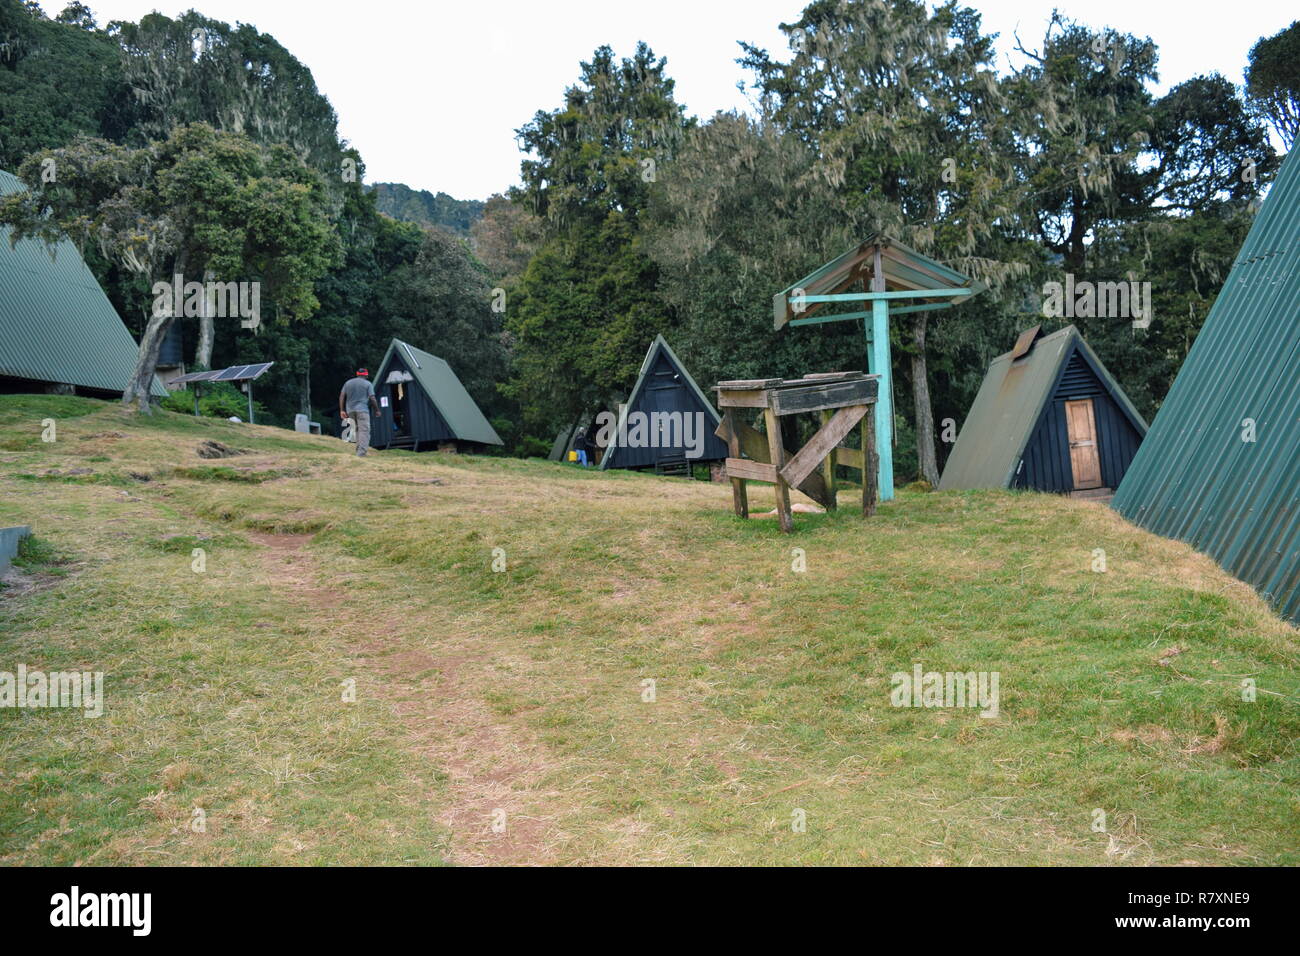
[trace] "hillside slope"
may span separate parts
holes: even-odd
[[[0,594],[0,669],[103,670],[108,703],[98,720],[65,710],[0,709],[0,863],[572,863],[1235,864],[1300,862],[1300,640],[1247,588],[1183,545],[1136,530],[1100,505],[1009,493],[904,494],[867,522],[854,512],[796,518],[796,534],[731,516],[729,487],[504,459],[383,453],[358,461],[337,440],[164,413],[142,421],[112,405],[77,398],[0,396],[0,525],[31,524],[44,545]],[[968,709],[891,707],[891,674],[923,670],[999,672],[1001,700],[995,720]],[[248,451],[219,461],[197,457],[205,440]],[[57,441],[40,440],[45,419],[55,420]],[[1242,680],[1256,681],[1257,699],[1243,701]],[[1096,548],[1105,550],[1106,572],[1093,572]]]

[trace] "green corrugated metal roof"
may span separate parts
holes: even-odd
[[[1252,585],[1287,618],[1300,625],[1300,312],[1300,158],[1293,149],[1286,159],[1197,338],[1113,500],[1112,507],[1129,520],[1153,532],[1181,539],[1214,558],[1229,572]],[[1243,440],[1245,418],[1254,420],[1254,442]]]
[[[0,375],[43,382],[62,383],[111,392],[123,392],[135,366],[139,348],[71,241],[65,239],[49,250],[41,240],[26,239],[11,248],[11,229],[0,226]],[[0,170],[0,196],[26,189],[18,178]],[[168,392],[155,378],[153,393],[164,397]]]
[[[379,367],[378,380],[395,349],[401,348],[415,378],[424,389],[458,440],[487,444],[502,445],[502,441],[447,362],[394,337]]]
[[[1072,324],[1054,333],[1037,338],[1025,357],[1012,361],[1013,350],[997,357],[991,364],[947,462],[939,486],[941,490],[1009,487],[1020,465],[1021,458],[1074,346],[1080,349],[1095,370],[1101,382],[1140,431],[1147,429],[1144,421],[1121,388]]]

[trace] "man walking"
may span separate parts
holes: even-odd
[[[368,452],[370,436],[371,410],[377,418],[381,413],[367,369],[360,368],[353,379],[347,381],[340,392],[339,403],[341,419],[352,418],[355,424],[357,457],[365,457]]]

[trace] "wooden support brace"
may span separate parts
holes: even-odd
[[[822,461],[834,448],[864,417],[870,409],[871,405],[853,405],[838,409],[827,422],[798,453],[779,469],[783,479],[789,483],[796,485],[818,468]]]
[[[861,470],[863,466],[863,458],[861,449],[850,448],[840,445],[835,451],[838,464]]]
[[[727,443],[731,457],[740,457],[731,449],[730,437],[733,433],[737,436],[740,450],[744,455],[756,462],[767,463],[771,460],[767,440],[763,434],[746,423],[724,415],[722,422],[715,431],[715,435]],[[813,473],[797,486],[798,490],[822,506],[827,508],[827,492],[822,475],[818,473]]]
[[[758,462],[748,459],[728,458],[725,463],[728,476],[735,478],[758,480],[775,484],[778,478],[775,466],[769,463]]]

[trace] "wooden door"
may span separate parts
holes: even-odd
[[[1093,403],[1092,399],[1065,401],[1065,409],[1072,474],[1075,491],[1101,487],[1102,482]]]

